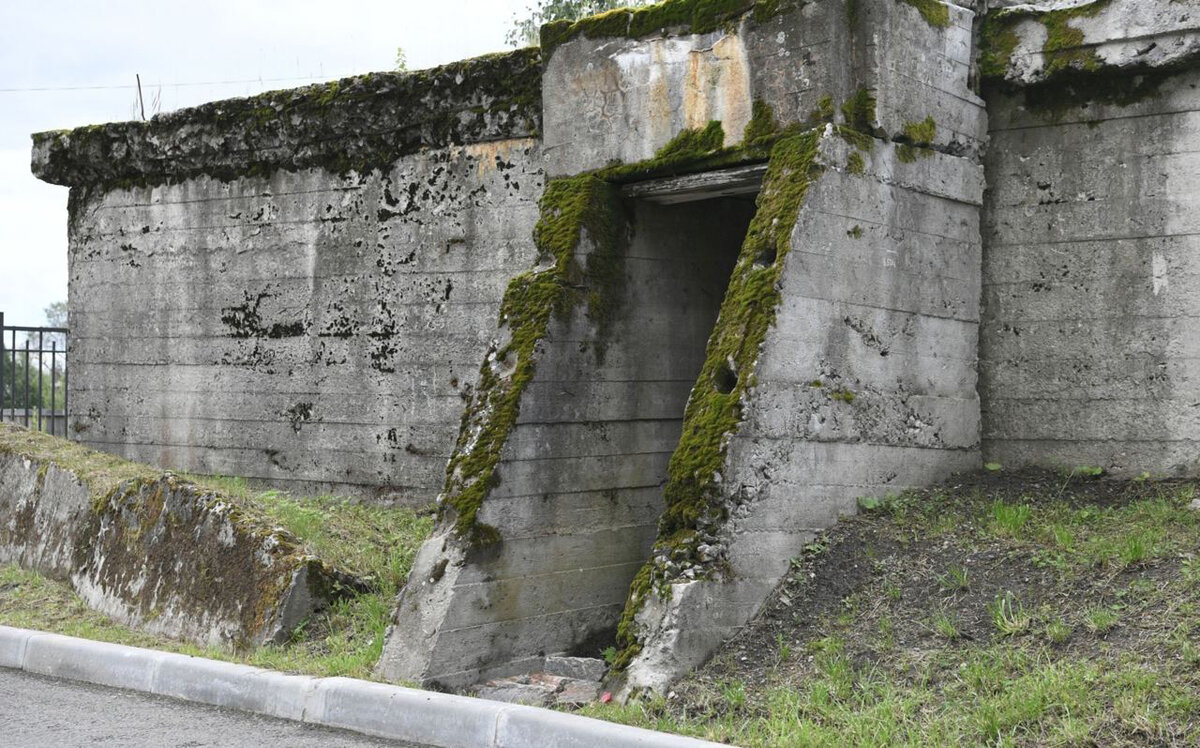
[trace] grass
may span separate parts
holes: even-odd
[[[1008,469],[988,471],[956,488],[911,493],[862,507],[866,511],[817,539],[792,568],[773,601],[699,671],[675,685],[670,699],[647,698],[624,705],[590,705],[581,711],[590,716],[746,746],[1089,746],[1194,745],[1200,743],[1200,528],[1200,513],[1186,509],[1196,492],[1193,484],[1138,479],[1123,485],[1085,470],[1029,476]]]
[[[1027,632],[1032,624],[1032,617],[1025,609],[1023,605],[1010,594],[1006,592],[1003,597],[997,597],[988,607],[995,629],[1005,636],[1016,636]]]
[[[86,607],[69,585],[11,565],[0,566],[0,624],[238,662],[284,671],[323,676],[344,676],[369,679],[380,654],[395,595],[406,578],[417,548],[432,527],[432,518],[407,510],[369,506],[331,497],[301,498],[274,491],[253,492],[241,480],[188,476],[195,482],[223,493],[293,533],[311,553],[371,581],[372,591],[334,602],[330,609],[301,624],[287,643],[238,652],[195,645],[139,632],[117,623]]]

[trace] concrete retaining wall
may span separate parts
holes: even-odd
[[[471,389],[507,279],[533,262],[529,240],[541,187],[536,141],[509,140],[406,155],[383,171],[340,177],[320,168],[224,182],[200,176],[177,184],[106,191],[78,203],[71,233],[70,302],[73,316],[72,432],[82,443],[145,462],[199,473],[242,476],[297,490],[348,493],[408,504],[429,504],[439,491],[463,404]]]
[[[285,532],[249,517],[223,497],[161,473],[51,437],[0,424],[0,563],[15,563],[57,579],[68,580],[88,606],[132,627],[205,645],[238,646],[285,640],[299,623],[330,602],[336,582],[351,581],[309,555]]]

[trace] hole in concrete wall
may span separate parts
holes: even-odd
[[[738,377],[732,366],[731,362],[727,360],[717,371],[715,377],[714,386],[720,393],[725,394],[731,393],[737,385]]]

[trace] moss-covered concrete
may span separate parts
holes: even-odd
[[[477,521],[478,512],[488,492],[496,483],[496,466],[519,413],[521,397],[534,372],[537,344],[544,338],[553,315],[563,316],[580,300],[587,302],[589,317],[596,323],[598,344],[602,346],[611,316],[608,306],[618,296],[612,287],[620,275],[620,244],[624,223],[619,193],[614,185],[592,174],[549,181],[541,202],[541,219],[535,229],[535,239],[540,255],[538,267],[511,280],[500,310],[500,325],[508,341],[490,351],[481,369],[479,382],[470,407],[465,411],[455,451],[448,464],[446,484],[442,496],[442,513],[453,511],[456,533],[476,547],[500,540],[494,529]],[[586,259],[581,266],[578,253],[585,238],[589,245]]]
[[[27,429],[0,424],[0,562],[14,562],[59,579],[68,579],[88,605],[128,625],[208,645],[241,646],[285,639],[304,618],[362,583],[311,555],[293,536],[241,507],[235,500],[175,476]]]
[[[1042,50],[1045,65],[1044,72],[1047,77],[1069,69],[1092,71],[1103,65],[1094,50],[1086,45],[1083,32],[1070,22],[1074,19],[1095,17],[1109,6],[1113,0],[1096,0],[1092,3],[1050,11],[1029,7],[996,10],[985,16],[980,37],[979,68],[982,78],[1004,78],[1012,62],[1012,57],[1020,41],[1015,27],[1023,21],[1031,19],[1043,25],[1047,31]]]
[[[714,531],[724,520],[727,507],[719,488],[729,437],[741,422],[745,395],[754,384],[759,348],[774,319],[780,296],[778,281],[790,244],[791,233],[811,181],[821,172],[816,157],[821,130],[803,131],[794,128],[782,134],[773,145],[757,211],[739,255],[717,323],[710,338],[704,365],[685,411],[682,438],[671,459],[664,495],[665,505],[652,558],[636,576],[618,630],[617,668],[626,665],[641,649],[635,618],[650,589],[665,590],[672,574],[667,569],[685,566],[711,570],[717,561],[699,556],[702,531]]]
[[[541,48],[548,58],[555,48],[577,37],[597,38],[627,38],[634,39],[663,34],[702,34],[712,32],[738,20],[740,16],[752,12],[753,21],[762,23],[801,4],[798,0],[667,0],[657,4],[635,8],[621,8],[575,21],[556,21],[541,27]]]
[[[374,73],[317,85],[216,102],[161,115],[144,122],[125,122],[34,134],[34,173],[45,181],[72,186],[117,187],[176,182],[202,175],[228,180],[246,176],[268,176],[275,171],[322,167],[336,173],[365,172],[386,166],[401,156],[423,149],[532,136],[539,131],[541,114],[541,56],[536,47],[452,63],[441,67],[409,73]]]

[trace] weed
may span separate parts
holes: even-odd
[[[994,531],[998,534],[1012,537],[1018,535],[1032,516],[1032,508],[1027,504],[1008,504],[998,499],[990,506],[990,514]]]
[[[954,617],[945,611],[938,611],[934,616],[932,620],[931,627],[936,635],[951,641],[956,640],[961,636],[958,624]]]
[[[965,567],[956,564],[949,567],[946,573],[938,576],[937,580],[940,587],[943,591],[948,593],[969,590],[969,584],[968,572]]]
[[[1091,633],[1102,635],[1107,633],[1113,629],[1118,623],[1120,619],[1120,615],[1113,609],[1096,607],[1092,608],[1085,612],[1084,617],[1084,625]]]
[[[1004,636],[1014,636],[1028,632],[1032,622],[1032,617],[1020,602],[1011,593],[1007,592],[1001,597],[996,597],[994,601],[988,605],[988,610],[995,628]]]
[[[1002,470],[1002,464],[997,462],[989,462],[984,464],[984,468],[988,471],[993,472],[997,472]]]
[[[780,662],[785,662],[789,660],[791,656],[791,645],[786,639],[783,633],[776,633],[776,641],[778,658]]]
[[[881,651],[888,651],[893,649],[895,645],[895,625],[890,617],[885,616],[880,618],[877,625],[879,632],[878,646]]]
[[[1072,633],[1072,629],[1067,623],[1060,619],[1055,619],[1047,623],[1045,627],[1045,638],[1051,643],[1056,645],[1065,643],[1070,637]]]
[[[1181,566],[1181,574],[1184,580],[1189,584],[1194,586],[1200,584],[1200,556],[1190,556],[1184,560]]]
[[[602,650],[601,655],[602,659],[610,666],[614,663],[617,655],[616,647],[611,645]]]
[[[1126,568],[1144,562],[1151,553],[1152,544],[1143,534],[1127,536],[1117,552],[1122,563]]]
[[[745,684],[739,680],[724,682],[720,687],[721,695],[724,702],[731,710],[739,710],[745,707],[747,700],[747,696]]]

